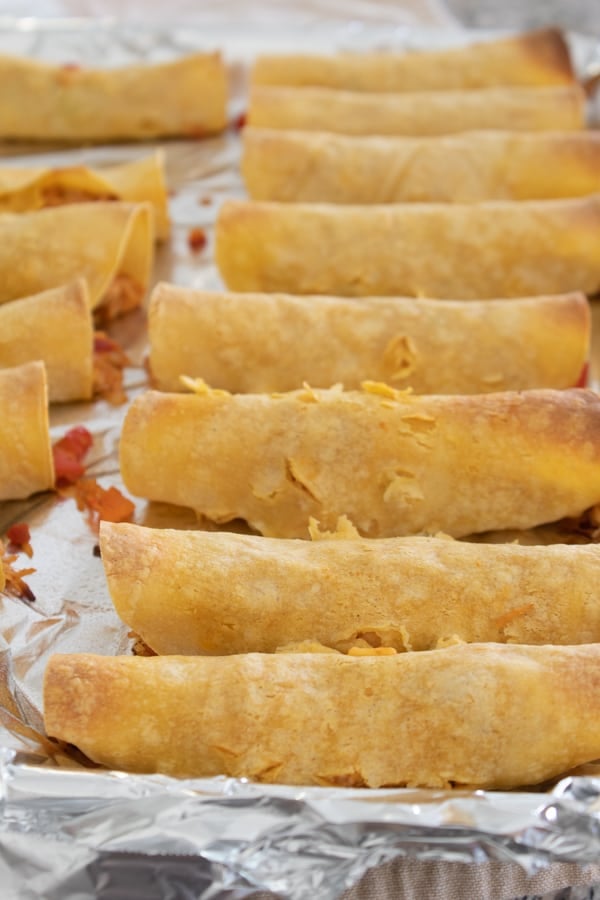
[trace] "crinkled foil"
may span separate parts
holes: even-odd
[[[519,863],[529,875],[555,861],[594,864],[600,860],[600,776],[600,767],[589,766],[547,791],[494,793],[484,792],[380,791],[262,786],[224,778],[188,781],[105,772],[48,741],[42,729],[41,685],[48,656],[55,652],[123,653],[131,651],[131,640],[112,608],[100,560],[94,553],[97,538],[72,498],[42,495],[25,502],[0,503],[0,535],[14,522],[26,519],[30,525],[36,572],[27,579],[36,599],[29,603],[0,593],[0,748],[0,897],[52,900],[245,897],[261,889],[295,900],[337,898],[369,869],[398,858],[478,864],[488,860]],[[258,51],[351,49],[436,46],[464,41],[466,32],[440,32],[419,28],[317,23],[293,34],[228,24],[158,29],[122,27],[113,22],[0,20],[0,51],[59,61],[102,65],[163,59],[196,49],[222,48],[229,63],[232,92],[230,129],[218,139],[164,143],[173,229],[171,242],[159,249],[154,278],[199,287],[221,287],[212,258],[212,227],[220,200],[244,194],[239,173],[239,137],[234,122],[243,110],[248,64]],[[121,486],[117,456],[118,437],[125,409],[102,402],[55,406],[50,413],[53,439],[75,424],[85,424],[95,436],[87,472],[105,486]],[[66,149],[8,144],[0,147],[4,162],[58,165],[84,163],[92,166],[126,161],[151,151],[155,144]],[[144,312],[139,311],[114,324],[112,332],[126,348],[133,365],[127,370],[126,385],[130,397],[146,385]],[[134,521],[151,526],[199,528],[192,512],[138,501]],[[575,35],[570,37],[580,75],[592,85],[600,76],[600,43]],[[543,894],[546,899],[579,900],[600,895],[590,886]],[[187,246],[189,228],[205,227],[209,246],[198,255]],[[598,384],[600,328],[595,328],[591,379]],[[599,122],[598,90],[590,102],[590,122]],[[529,540],[553,540],[543,531]]]

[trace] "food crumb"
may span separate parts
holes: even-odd
[[[85,470],[83,460],[93,443],[93,438],[88,429],[83,426],[74,426],[61,439],[54,444],[52,449],[55,469],[55,482],[57,487],[64,487],[77,481],[83,474]]]
[[[30,559],[33,555],[33,550],[31,544],[31,537],[29,528],[27,523],[14,523],[7,531],[7,536],[9,543],[9,552],[18,552],[22,550]]]
[[[93,361],[94,395],[103,399],[112,405],[121,405],[126,402],[127,396],[123,387],[123,369],[130,364],[130,360],[118,342],[112,339],[103,331],[94,332]]]
[[[97,533],[100,521],[118,522],[131,521],[135,508],[134,504],[115,487],[111,486],[106,489],[99,485],[95,479],[90,478],[79,480],[75,486],[75,497],[78,509],[88,513],[88,521],[93,531]]]
[[[35,602],[36,598],[33,592],[23,579],[37,571],[33,567],[16,570],[13,566],[17,559],[17,555],[6,552],[2,541],[0,541],[0,571],[3,571],[5,580],[4,591],[8,595],[22,599],[31,602]]]
[[[204,249],[207,243],[207,238],[205,230],[200,227],[194,227],[189,230],[188,235],[188,246],[192,252],[199,252]]]

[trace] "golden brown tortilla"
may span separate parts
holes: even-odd
[[[311,515],[330,530],[345,513],[363,536],[380,537],[442,531],[457,537],[490,530],[527,528],[579,513],[600,501],[600,397],[592,391],[531,391],[460,396],[416,396],[379,384],[366,383],[362,392],[306,389],[286,394],[233,395],[200,387],[201,395],[168,394],[151,391],[137,397],[127,412],[120,443],[121,471],[126,488],[135,495],[191,508],[217,524],[241,518],[265,536],[306,538]]]
[[[375,94],[319,88],[254,87],[251,91],[247,123],[254,127],[340,133],[350,135],[434,136],[481,129],[520,131],[576,131],[585,128],[585,94],[580,85],[528,88],[490,88],[466,91],[428,91],[400,94]]]
[[[0,166],[0,212],[29,212],[46,207],[82,202],[117,200],[130,203],[149,202],[153,205],[157,240],[164,240],[169,237],[170,227],[164,171],[164,155],[161,150],[131,162],[92,170],[84,166],[75,166],[60,168],[29,167],[25,168]]]
[[[51,289],[42,293],[0,305],[0,368],[13,367],[34,360],[41,360],[45,365],[48,383],[48,396],[51,403],[91,398],[93,385],[93,330],[88,291],[84,281],[80,279],[63,286]]]
[[[216,259],[226,287],[233,291],[360,296],[421,296],[437,298],[480,299],[566,293],[577,289],[591,295],[600,291],[600,193],[585,198],[519,202],[491,202],[476,204],[414,204],[351,206],[328,204],[287,204],[228,201],[220,209],[216,231]]]
[[[53,207],[23,214],[0,213],[0,304],[15,299],[63,285],[77,277],[83,277],[87,281],[91,304],[94,309],[101,307],[105,318],[111,318],[141,304],[150,278],[154,251],[152,207],[148,204],[130,204],[110,202],[96,202]]]
[[[369,786],[473,787],[505,789],[538,783],[600,756],[600,646],[540,647],[474,644],[418,653],[357,658],[333,653],[254,654],[222,657],[114,657],[73,654],[52,656],[46,669],[44,711],[47,734],[79,746],[94,761],[120,770],[190,777],[222,774],[265,782],[312,785]]]
[[[235,294],[193,290],[163,283],[154,288],[149,307],[150,367],[155,387],[169,391],[184,390],[180,375],[202,378],[212,386],[233,392],[252,393],[295,390],[306,381],[316,387],[328,387],[341,381],[347,389],[358,388],[364,380],[381,381],[396,387],[411,387],[418,393],[473,393],[546,387],[566,388],[576,385],[588,355],[591,312],[583,294],[513,300],[469,302],[382,298],[297,297],[283,294]]]
[[[462,89],[509,85],[568,84],[575,78],[566,41],[557,29],[547,28],[516,36],[467,45],[463,47],[426,51],[396,52],[389,50],[373,52],[346,52],[327,56],[309,54],[262,55],[257,58],[252,71],[253,84],[295,86],[322,86],[340,89],[383,92]]]
[[[596,590],[600,577],[600,546],[532,546],[468,543],[437,537],[414,537],[367,540],[345,538],[308,541],[276,539],[248,535],[159,529],[103,522],[100,531],[100,546],[108,585],[117,613],[157,654],[218,655],[252,652],[273,652],[284,646],[312,641],[345,653],[353,646],[392,647],[397,651],[434,649],[445,640],[531,644],[559,644],[600,643],[600,599]]]
[[[49,431],[46,377],[43,363],[36,361],[18,367],[0,370],[0,500],[25,499],[35,492],[51,489],[54,485],[54,469]]]
[[[78,143],[83,141],[106,142],[121,140],[145,140],[159,137],[188,136],[198,137],[222,131],[226,125],[227,80],[225,67],[219,53],[197,53],[167,62],[131,65],[113,69],[97,69],[71,64],[57,65],[30,59],[7,56],[0,56],[0,138],[71,142]]]
[[[600,191],[600,133],[594,131],[521,133],[517,132],[466,132],[460,134],[426,138],[349,136],[315,132],[301,132],[247,127],[243,133],[242,173],[251,199],[284,202],[321,202],[359,204],[377,204],[403,202],[478,202],[488,200],[529,200],[581,196]]]

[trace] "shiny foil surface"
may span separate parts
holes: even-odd
[[[52,898],[108,897],[112,877],[121,892],[113,896],[140,897],[241,898],[262,889],[296,900],[333,900],[370,868],[400,856],[477,863],[488,859],[517,862],[531,873],[553,861],[596,862],[600,856],[600,778],[582,776],[561,781],[550,793],[455,792],[363,790],[261,786],[225,778],[183,781],[157,776],[131,776],[116,772],[88,772],[47,769],[20,763],[14,753],[4,751],[0,764],[2,819],[0,823],[0,872],[2,888],[17,891],[25,874],[33,896]],[[576,896],[593,896],[588,889]]]
[[[0,503],[0,534],[17,521],[29,522],[34,558],[19,557],[18,567],[35,566],[36,572],[25,580],[36,597],[33,603],[0,593],[0,897],[50,900],[188,898],[243,898],[263,889],[293,900],[333,900],[359,881],[366,870],[398,857],[478,863],[489,860],[518,862],[529,874],[554,861],[596,863],[600,858],[600,766],[589,766],[549,788],[517,792],[441,792],[408,790],[304,789],[258,785],[224,778],[188,781],[110,772],[95,768],[75,752],[48,740],[43,731],[41,702],[43,674],[49,655],[56,652],[92,652],[110,655],[131,652],[132,640],[114,612],[95,545],[98,539],[72,498],[46,494],[21,502]],[[69,63],[115,65],[142,60],[161,60],[197,49],[222,49],[229,66],[232,94],[229,129],[220,137],[204,140],[64,149],[41,146],[0,145],[4,163],[16,165],[100,165],[131,160],[164,147],[173,231],[170,242],[158,249],[154,281],[167,280],[197,288],[221,288],[212,256],[212,229],[220,201],[244,194],[239,171],[239,116],[244,111],[248,65],[259,51],[432,47],[473,40],[473,33],[402,27],[391,29],[351,22],[343,26],[320,22],[297,33],[239,28],[232,24],[157,29],[122,27],[113,22],[0,20],[0,51]],[[53,406],[50,421],[53,441],[75,424],[85,424],[95,437],[86,472],[104,486],[122,487],[116,450],[125,408],[98,402]],[[138,310],[110,328],[132,359],[124,381],[130,399],[147,385],[145,313]],[[135,520],[139,524],[176,528],[200,528],[192,512],[137,500]],[[570,39],[581,78],[600,81],[600,44],[575,34]],[[188,247],[188,232],[196,226],[207,230],[208,246],[198,254]],[[600,377],[600,329],[595,326],[591,371],[593,386]],[[576,900],[600,895],[589,886],[543,896]],[[590,124],[600,122],[600,89],[590,90]],[[522,539],[542,543],[564,536],[543,528]]]

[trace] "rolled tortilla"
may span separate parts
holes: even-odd
[[[471,642],[503,642],[525,644],[575,644],[600,641],[600,601],[596,595],[600,571],[600,546],[528,546],[466,543],[439,538],[337,539],[306,541],[275,539],[239,534],[166,530],[102,522],[99,542],[109,590],[118,615],[158,654],[221,655],[251,652],[272,652],[287,645],[312,641],[343,652],[356,645],[420,651],[431,649],[449,639]]]
[[[65,284],[77,277],[84,277],[88,284],[90,299],[93,308],[101,307],[104,318],[111,318],[141,304],[149,282],[153,259],[153,218],[150,204],[130,204],[110,202],[97,202],[54,207],[31,213],[0,215],[0,303],[36,293]]]
[[[228,201],[220,208],[216,231],[216,258],[224,281],[229,290],[355,296],[419,296],[462,299],[481,299],[565,293],[576,289],[592,295],[600,290],[600,255],[597,250],[600,231],[600,194],[579,199],[469,204],[417,204],[358,206],[341,206],[330,204],[286,204]]]
[[[48,397],[51,402],[68,401],[91,398],[93,385],[93,330],[87,285],[81,278],[66,285],[36,295],[0,305],[0,368],[17,366],[32,360],[41,360],[45,365],[48,383]]]
[[[148,201],[153,205],[157,239],[164,240],[169,236],[170,228],[164,172],[164,155],[162,151],[157,151],[151,155],[127,163],[96,169],[79,166],[60,168],[29,167],[25,168],[0,167],[0,212],[29,212],[46,207],[82,202],[116,200],[133,203]]]
[[[494,529],[527,528],[579,513],[600,501],[600,397],[592,391],[535,391],[467,396],[416,396],[377,384],[366,384],[363,392],[306,389],[282,395],[235,395],[205,389],[201,395],[168,394],[150,391],[137,397],[127,412],[120,443],[121,469],[126,488],[136,496],[190,507],[218,524],[240,517],[265,536],[306,538],[311,515],[330,530],[345,513],[363,536],[379,537],[441,531],[457,537]]]
[[[71,64],[59,65],[9,56],[0,56],[0,137],[9,139],[52,140],[71,142],[91,141],[138,140],[174,136],[202,136],[222,131],[226,125],[227,82],[225,67],[219,53],[198,53],[159,64],[132,65],[113,69],[93,69]]]
[[[576,385],[588,355],[591,314],[584,294],[514,300],[472,302],[373,298],[358,300],[329,297],[297,297],[279,294],[228,294],[198,291],[160,283],[152,294],[149,310],[150,365],[155,387],[171,392],[184,389],[180,376],[201,377],[212,386],[233,392],[252,393],[295,390],[306,381],[316,387],[328,387],[340,381],[347,388],[358,388],[364,380],[381,381],[396,387],[412,387],[416,393],[472,393],[545,387],[565,388]]]
[[[430,138],[382,137],[360,137],[313,132],[299,132],[246,127],[243,133],[242,173],[251,199],[284,202],[320,202],[366,204],[406,202],[478,202],[488,200],[527,200],[581,196],[600,191],[600,134],[591,131],[564,133],[475,132]]]
[[[351,135],[380,135],[431,136],[483,129],[522,131],[565,131],[580,130],[585,127],[585,95],[581,87],[574,85],[565,87],[515,88],[491,88],[468,91],[433,91],[398,94],[374,94],[317,88],[255,87],[251,89],[248,122],[252,127],[340,133]]]
[[[575,79],[566,42],[558,30],[548,28],[516,36],[449,49],[398,53],[391,51],[356,53],[340,53],[328,56],[307,54],[260,55],[253,66],[252,77],[253,84],[293,86],[320,86],[358,91],[388,92],[476,88],[507,85],[567,84]]]
[[[475,787],[504,789],[541,782],[600,756],[600,648],[597,644],[572,647],[538,647],[477,644],[383,657],[354,658],[336,654],[253,654],[212,658],[178,656],[146,658],[70,654],[52,656],[45,671],[44,724],[48,734],[76,745],[95,761],[122,770],[190,777],[223,774],[260,781],[310,785],[369,786]],[[526,728],[527,740],[515,739]]]
[[[49,430],[46,377],[43,363],[37,361],[13,368],[0,370],[0,500],[23,499],[36,492],[51,489],[54,485],[54,470]]]

